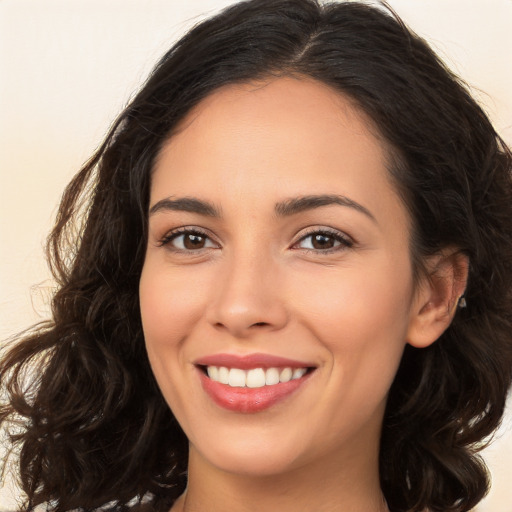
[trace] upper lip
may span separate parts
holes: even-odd
[[[257,368],[285,367],[296,368],[308,368],[316,366],[310,363],[268,354],[260,353],[256,353],[245,355],[241,355],[222,353],[202,357],[196,360],[195,364],[199,366],[210,366],[234,368],[247,370]]]

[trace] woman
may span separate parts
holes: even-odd
[[[20,473],[28,509],[47,501],[52,510],[123,510],[134,498],[153,511],[256,510],[466,511],[475,506],[488,489],[485,467],[475,453],[500,422],[512,372],[511,307],[512,206],[511,155],[479,107],[424,43],[387,12],[352,2],[321,6],[310,0],[263,0],[240,3],[193,29],[163,58],[139,94],[118,119],[102,146],[67,188],[49,244],[50,259],[60,287],[53,301],[53,321],[28,335],[3,358],[1,374],[10,396],[1,418],[18,418],[25,429],[14,437],[21,447]],[[84,200],[89,205],[75,245],[73,235]],[[38,367],[34,380],[27,379],[27,364]]]

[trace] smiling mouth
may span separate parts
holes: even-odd
[[[207,396],[217,405],[226,410],[238,413],[256,413],[271,408],[276,404],[287,400],[301,389],[307,386],[311,376],[318,369],[318,365],[307,362],[265,353],[255,353],[243,355],[224,353],[203,356],[194,362],[201,385]]]
[[[285,383],[299,379],[315,369],[311,367],[294,368],[288,367],[255,368],[247,370],[236,368],[230,368],[222,366],[217,366],[209,365],[200,367],[205,375],[215,382],[227,385],[234,388],[260,388],[268,386],[274,386],[281,383]]]

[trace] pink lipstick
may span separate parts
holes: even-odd
[[[194,364],[202,366],[222,366],[230,368],[250,369],[260,367],[264,368],[275,367],[289,367],[293,368],[308,367],[315,367],[311,363],[294,360],[278,356],[274,356],[269,354],[257,353],[242,356],[231,354],[217,354],[203,357],[197,360]]]
[[[253,413],[262,411],[285,399],[295,392],[306,382],[316,366],[309,363],[265,354],[253,354],[242,356],[227,354],[218,354],[201,358],[195,362],[203,389],[216,404],[231,411],[245,413]]]

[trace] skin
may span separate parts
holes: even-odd
[[[411,220],[388,176],[388,151],[369,121],[345,96],[314,80],[281,78],[267,82],[226,86],[211,94],[189,113],[161,151],[152,178],[147,253],[140,283],[140,303],[148,354],[156,378],[164,396],[190,440],[189,481],[187,490],[172,511],[278,510],[283,511],[387,511],[380,488],[378,469],[379,438],[386,399],[406,342],[421,347],[434,342],[450,322],[454,303],[464,286],[465,264],[449,250],[428,262],[434,278],[414,284],[409,245]],[[316,370],[291,397],[255,415],[229,411],[217,406],[201,387],[194,361],[207,355],[222,353],[243,355],[258,352],[310,362]],[[276,214],[276,205],[303,196],[336,194],[356,203],[311,207],[285,215]],[[218,209],[217,218],[200,211],[182,211],[160,206],[168,199],[195,198]],[[313,245],[312,232],[329,231],[322,246]],[[182,229],[201,232],[195,247]]]

